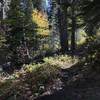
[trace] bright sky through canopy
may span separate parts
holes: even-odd
[[[48,7],[48,0],[45,0],[46,4],[46,7]]]

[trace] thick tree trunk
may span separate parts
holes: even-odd
[[[62,12],[59,8],[58,11],[58,24],[60,36],[60,38],[61,50],[64,54],[65,53],[68,51],[68,39],[67,26],[67,16],[64,14],[68,12]],[[67,11],[67,10],[66,9],[66,11]]]

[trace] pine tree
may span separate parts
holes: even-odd
[[[9,44],[9,48],[12,56],[11,55],[11,60],[12,64],[16,65],[25,63],[29,60],[30,56],[29,53],[28,44],[30,37],[32,37],[34,35],[33,32],[33,28],[32,15],[31,17],[32,13],[32,8],[33,10],[32,1],[30,0],[12,0],[10,5],[10,9],[8,13],[8,20],[10,21],[9,25],[10,31],[8,32],[7,39],[7,44]]]

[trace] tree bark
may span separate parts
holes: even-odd
[[[63,10],[63,13],[60,8],[58,9],[58,27],[59,27],[59,33],[60,33],[60,45],[61,45],[61,50],[63,53],[66,53],[68,51],[68,33],[67,33],[67,17],[65,13],[67,13],[67,12],[64,12],[68,10],[65,10],[65,11]],[[66,9],[67,9],[67,8]]]
[[[75,41],[76,43],[75,38],[75,34],[76,28],[76,24],[75,11],[74,12],[75,8],[74,10],[74,5],[72,5],[72,28],[71,41],[71,50],[73,54],[75,51],[76,45]]]

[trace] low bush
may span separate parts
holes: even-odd
[[[3,84],[5,85],[2,85],[2,90],[6,90],[4,89],[6,84],[5,84],[8,80],[9,79],[11,82],[11,84],[7,85],[8,86],[5,88],[13,89],[8,92],[14,91],[13,92],[13,96],[12,94],[13,97],[11,97],[12,99],[15,95],[17,99],[18,98],[24,98],[28,97],[28,96],[30,92],[30,96],[32,96],[32,98],[36,97],[43,93],[45,91],[47,91],[48,87],[50,84],[54,84],[55,80],[61,79],[60,78],[60,70],[63,65],[74,63],[78,61],[78,58],[77,60],[75,56],[74,58],[64,55],[61,55],[53,57],[48,57],[44,58],[44,63],[40,63],[36,64],[35,63],[27,65],[23,65],[22,69],[19,71],[15,71],[14,74],[10,75],[9,75],[7,79],[5,79]],[[5,94],[5,98],[7,98],[6,96]],[[14,84],[16,83],[16,85],[13,85]],[[1,89],[1,85],[0,87]],[[13,88],[11,87],[13,86]]]

